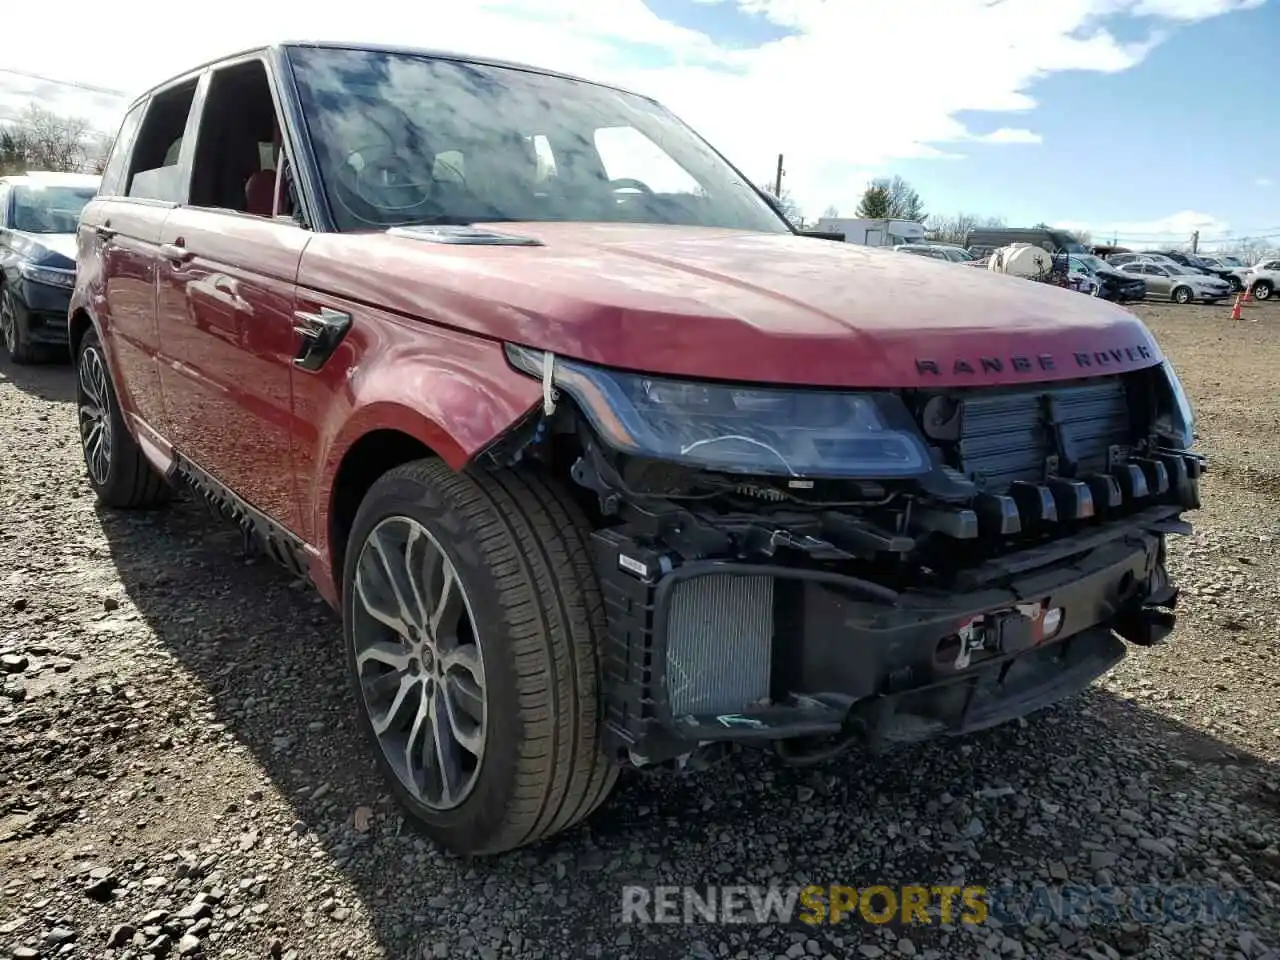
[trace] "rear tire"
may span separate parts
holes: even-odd
[[[533,473],[519,470],[475,475],[455,473],[439,460],[421,460],[393,469],[373,484],[357,512],[344,562],[342,607],[348,667],[357,701],[359,723],[394,794],[428,836],[446,848],[463,855],[493,854],[526,845],[573,827],[603,802],[616,782],[617,768],[601,750],[598,652],[605,630],[603,606],[588,546],[588,522],[563,488]]]
[[[171,488],[146,459],[124,423],[102,345],[96,332],[89,330],[81,341],[76,357],[77,391],[77,414],[88,479],[99,501],[105,506],[124,509],[140,509],[158,506],[170,500]]]
[[[1171,299],[1175,302],[1182,305],[1189,304],[1193,299],[1193,292],[1189,287],[1179,286],[1172,291]]]
[[[7,284],[0,287],[0,343],[12,363],[19,365],[31,364],[38,359],[38,350],[29,342],[29,320],[27,308],[19,300]]]
[[[1273,295],[1274,289],[1272,282],[1268,280],[1259,280],[1254,284],[1252,293],[1254,298],[1258,300],[1268,300]]]

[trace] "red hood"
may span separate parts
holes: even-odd
[[[495,224],[493,230],[540,239],[544,246],[486,246],[436,243],[389,234],[319,234],[307,245],[299,285],[492,337],[614,367],[715,379],[851,387],[991,384],[1064,378],[1147,367],[1162,358],[1146,327],[1128,310],[1082,294],[1042,284],[888,251],[811,238],[688,227],[567,223]]]

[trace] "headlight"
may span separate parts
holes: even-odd
[[[1156,433],[1182,450],[1190,449],[1195,444],[1195,419],[1192,407],[1183,387],[1170,362],[1166,359],[1162,364],[1164,375],[1166,390],[1161,391],[1160,406],[1154,426]]]
[[[67,270],[59,268],[42,267],[20,261],[18,268],[20,275],[31,281],[50,285],[70,288],[75,286],[75,269]]]
[[[620,452],[685,463],[723,472],[803,477],[898,478],[926,475],[933,468],[929,455],[902,400],[891,394],[747,386],[689,381],[616,371],[556,357],[553,368],[553,385],[573,398],[604,442]],[[507,357],[518,370],[543,378],[543,352],[508,344]]]

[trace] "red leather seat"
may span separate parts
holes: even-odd
[[[276,170],[260,170],[251,175],[245,185],[246,208],[249,213],[260,216],[271,217],[274,211],[274,197],[276,181]]]

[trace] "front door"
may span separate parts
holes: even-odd
[[[182,207],[172,213],[162,229],[162,261],[158,303],[161,326],[162,373],[167,413],[177,451],[290,531],[298,530],[290,447],[291,402],[290,372],[297,345],[294,311],[296,273],[309,234],[301,228],[252,216]]]
[[[191,162],[184,203],[172,211],[162,227],[157,308],[160,324],[161,374],[166,410],[177,452],[272,520],[295,534],[299,529],[290,440],[292,417],[290,378],[299,338],[295,330],[295,284],[302,252],[312,234],[287,217],[274,216],[274,189],[280,127],[267,64],[256,54],[211,70],[202,80],[191,130]]]

